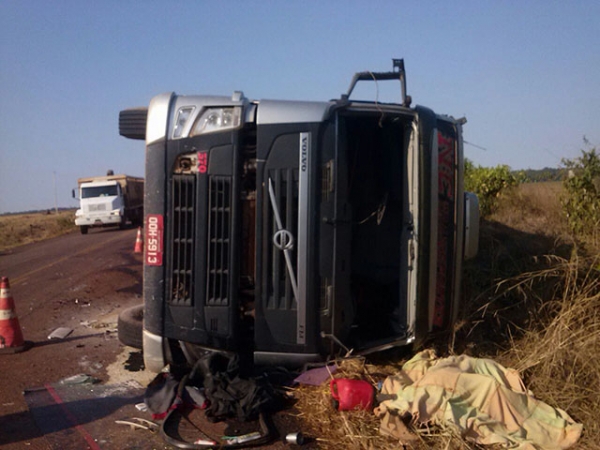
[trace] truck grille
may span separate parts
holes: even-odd
[[[294,238],[294,246],[290,252],[294,274],[297,270],[298,220],[298,198],[299,192],[298,169],[285,169],[269,170],[269,177],[271,178],[282,223],[282,227],[291,233]],[[273,212],[273,205],[270,205],[270,218],[267,237],[272,251],[270,266],[271,275],[268,279],[269,287],[269,299],[267,307],[271,309],[288,310],[296,309],[296,304],[289,272],[285,260],[284,252],[272,244],[272,238],[277,231],[277,226]]]
[[[173,196],[171,216],[172,220],[172,243],[171,266],[171,290],[170,303],[180,305],[189,306],[193,304],[193,269],[194,261],[195,209],[196,177],[192,175],[174,175],[173,180]]]
[[[232,198],[231,187],[231,178],[226,176],[213,176],[210,178],[209,191],[208,239],[207,284],[207,293],[206,304],[210,306],[229,306],[230,263],[231,207]]]
[[[89,212],[101,211],[105,211],[106,209],[106,204],[102,203],[103,204],[91,204],[88,206]]]

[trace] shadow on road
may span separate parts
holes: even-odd
[[[104,435],[107,427],[101,420],[107,418],[123,407],[143,401],[143,389],[128,384],[118,385],[101,385],[93,384],[63,385],[53,384],[37,388],[25,390],[24,396],[30,411],[15,413],[0,417],[0,446],[31,440],[43,436],[53,448],[98,448],[93,443]],[[36,424],[30,423],[32,416]]]

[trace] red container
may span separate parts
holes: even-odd
[[[369,382],[361,380],[341,379],[333,379],[330,383],[330,391],[333,398],[333,402],[334,408],[340,411],[348,410],[352,410],[356,408],[368,410],[372,409],[374,400],[375,389]]]

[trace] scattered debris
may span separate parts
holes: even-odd
[[[294,379],[294,382],[300,384],[316,386],[319,386],[332,377],[332,376],[337,370],[337,365],[327,365],[325,366],[316,368],[308,370],[304,372],[300,375]]]
[[[262,435],[258,432],[253,432],[238,436],[222,436],[227,445],[240,444],[248,442],[255,440]]]
[[[290,433],[286,435],[285,440],[288,443],[299,445],[303,445],[304,443],[304,437],[302,433],[300,432],[296,432],[294,433]]]
[[[77,304],[81,306],[82,307],[89,307],[91,305],[91,301],[87,301],[83,300],[75,299],[75,304]]]
[[[239,371],[239,362],[237,357],[214,353],[200,359],[194,366],[191,372],[179,379],[170,373],[162,373],[156,376],[146,389],[144,400],[154,420],[163,420],[160,431],[165,442],[178,448],[199,448],[217,446],[221,448],[240,448],[265,444],[272,440],[276,434],[269,415],[279,409],[282,405],[281,399],[264,376],[250,379],[242,377]],[[203,435],[199,439],[197,435],[191,440],[172,432],[177,429],[177,422],[187,414],[182,411],[191,409],[203,409],[206,420],[212,423],[234,418],[241,422],[251,421],[258,418],[260,430],[238,435],[223,436],[217,441],[199,429],[195,430]]]
[[[213,446],[217,445],[216,441],[203,439],[199,439],[193,442],[195,443],[193,444],[198,445]]]
[[[146,419],[134,417],[130,420],[116,420],[115,423],[129,426],[133,429],[137,428],[146,430],[152,432],[150,433],[155,433],[159,427],[156,423]]]
[[[48,336],[49,341],[50,340],[55,339],[63,339],[65,338],[72,333],[73,329],[65,327],[60,327],[56,329]]]
[[[96,378],[86,374],[79,374],[69,377],[65,378],[59,381],[59,385],[66,385],[87,384],[95,384],[100,382],[100,380]]]
[[[129,380],[124,382],[108,386],[106,385],[103,393],[98,396],[102,398],[113,396],[121,396],[133,390],[141,390],[144,388],[137,381],[133,380]]]

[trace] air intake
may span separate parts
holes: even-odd
[[[196,179],[195,175],[175,175],[173,179],[172,224],[171,291],[170,304],[189,306],[193,304],[193,277],[192,279],[194,260],[195,208]]]
[[[230,259],[231,219],[231,205],[232,201],[231,184],[231,178],[226,176],[211,176],[209,187],[209,211],[207,281],[207,295],[206,304],[210,306],[229,306]]]

